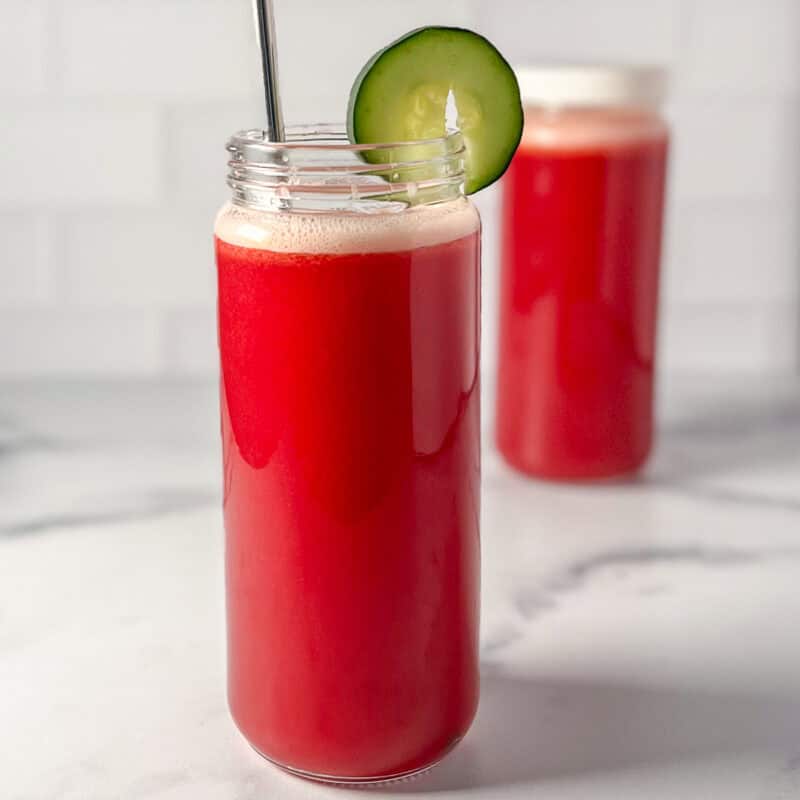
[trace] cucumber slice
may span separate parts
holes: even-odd
[[[465,142],[465,192],[471,194],[496,181],[505,171],[521,139],[523,118],[519,87],[513,70],[496,48],[485,38],[469,30],[449,27],[425,27],[410,32],[373,56],[358,76],[351,92],[348,110],[348,135],[353,143],[405,142],[445,136],[447,104],[451,91],[457,112],[457,123]],[[364,154],[369,161],[379,163],[381,156],[377,152]]]

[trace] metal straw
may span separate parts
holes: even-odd
[[[255,0],[256,8],[256,22],[260,47],[267,119],[266,133],[269,141],[284,142],[285,134],[277,80],[277,57],[275,27],[272,0]]]

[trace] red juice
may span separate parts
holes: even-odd
[[[260,234],[274,250],[217,231],[218,297],[223,452],[230,707],[241,732],[260,753],[291,770],[326,778],[378,779],[411,772],[436,762],[468,730],[478,699],[479,470],[479,235],[476,214],[463,199],[464,208],[438,225],[431,209],[405,212],[393,220],[316,219],[305,223],[293,214],[262,215],[287,228]],[[420,215],[431,215],[436,237],[404,235]],[[378,233],[365,239],[346,231],[375,224]],[[460,216],[460,229],[449,237],[453,219]]]
[[[545,478],[585,479],[606,477],[633,471],[646,460],[651,446],[653,423],[653,385],[658,284],[667,144],[666,128],[656,115],[634,111],[584,110],[552,112],[528,110],[524,140],[504,179],[502,275],[497,420],[497,444],[508,461],[521,470]]]

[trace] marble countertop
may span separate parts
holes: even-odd
[[[647,471],[635,482],[581,488],[530,482],[508,470],[487,445],[484,456],[482,698],[478,719],[464,742],[436,771],[378,794],[385,796],[567,800],[787,800],[800,797],[800,381],[685,376],[663,382],[660,445]],[[61,383],[0,385],[0,796],[5,800],[236,800],[357,797],[373,794],[320,787],[285,775],[263,762],[239,737],[227,715],[224,694],[222,547],[215,387],[210,383]]]

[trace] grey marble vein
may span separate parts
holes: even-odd
[[[516,593],[515,606],[524,619],[529,620],[553,609],[558,595],[579,590],[598,573],[618,568],[636,568],[675,563],[683,563],[707,568],[732,567],[752,564],[766,559],[785,558],[800,558],[800,548],[777,548],[761,550],[727,547],[682,546],[678,547],[652,547],[622,548],[586,557],[574,562],[547,579],[535,591]],[[660,594],[668,590],[665,586],[659,586]]]
[[[726,800],[798,800],[800,796],[800,648],[793,626],[800,613],[800,527],[796,511],[800,492],[799,384],[793,380],[771,386],[705,377],[681,382],[664,409],[661,447],[645,479],[593,488],[531,482],[506,469],[489,444],[485,447],[482,696],[478,718],[462,745],[430,777],[389,791],[399,796],[529,800],[714,797]],[[302,800],[335,792],[290,779],[258,760],[236,731],[224,706],[224,603],[221,583],[219,435],[215,385],[146,383],[10,387],[0,400],[0,501],[0,718],[13,735],[13,749],[0,747],[0,800],[262,800]]]
[[[62,529],[109,524],[117,524],[150,519],[169,514],[196,510],[216,504],[220,499],[220,491],[209,489],[190,490],[180,489],[158,489],[141,494],[117,498],[106,498],[109,509],[97,509],[89,507],[71,512],[56,512],[21,521],[0,526],[0,537],[15,537],[46,533]]]
[[[785,765],[785,770],[788,772],[800,772],[800,753],[797,754],[788,759]]]
[[[767,560],[800,558],[800,548],[776,548],[755,550],[742,548],[683,546],[679,547],[658,547],[622,548],[590,556],[574,562],[542,581],[536,586],[511,592],[512,603],[519,616],[519,624],[507,624],[492,631],[481,641],[481,657],[486,666],[491,666],[503,651],[519,642],[527,632],[527,624],[556,609],[561,595],[576,592],[599,573],[620,568],[637,568],[681,563],[707,568],[722,568],[746,566]],[[670,589],[666,584],[660,583],[639,591],[639,595],[656,596],[668,594]]]
[[[500,628],[495,629],[489,635],[482,639],[480,648],[481,658],[491,659],[494,655],[510,646],[520,639],[522,632],[519,625],[507,625]]]
[[[800,498],[792,497],[784,497],[749,491],[678,480],[655,479],[654,486],[663,490],[672,491],[691,498],[711,503],[766,508],[773,510],[793,512],[800,512]]]
[[[724,566],[751,562],[760,558],[762,554],[746,550],[728,547],[715,547],[684,546],[680,547],[641,547],[623,548],[583,558],[570,565],[559,575],[547,583],[554,590],[569,590],[592,577],[595,573],[616,567],[647,566],[669,562],[684,562],[706,566]]]
[[[23,429],[14,428],[7,432],[0,433],[0,466],[2,466],[3,459],[11,455],[41,451],[53,451],[59,449],[65,449],[65,445],[53,438],[36,432],[30,432]]]

